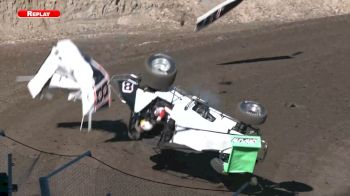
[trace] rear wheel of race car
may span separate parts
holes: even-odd
[[[147,86],[155,90],[162,91],[167,91],[169,88],[173,83],[176,77],[177,70],[176,67],[175,62],[172,57],[169,56],[165,54],[158,53],[158,54],[151,55],[146,61],[145,63],[146,69],[145,73],[142,79],[143,85]]]
[[[134,140],[139,140],[141,135],[141,132],[137,130],[140,129],[139,125],[139,121],[140,121],[137,115],[134,115],[136,114],[132,112],[129,120],[128,133],[128,135],[129,139]]]
[[[236,118],[240,121],[248,125],[260,125],[264,123],[267,117],[267,112],[265,108],[259,103],[252,101],[243,101],[239,103],[236,109]]]

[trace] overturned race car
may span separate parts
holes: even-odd
[[[227,173],[234,173],[253,172],[257,160],[263,160],[267,151],[267,143],[261,139],[261,130],[253,126],[260,125],[264,123],[267,117],[267,110],[260,104],[253,101],[242,101],[237,106],[235,119],[209,106],[207,102],[196,96],[189,95],[182,90],[177,88],[172,85],[176,76],[176,69],[175,62],[170,56],[163,54],[156,54],[151,56],[146,60],[145,67],[146,73],[141,77],[131,74],[130,75],[112,76],[111,81],[112,86],[119,91],[119,96],[122,102],[128,105],[131,111],[131,114],[129,122],[128,135],[130,139],[137,140],[141,138],[144,132],[151,131],[156,127],[161,129],[159,144],[160,147],[170,147],[166,143],[183,145],[197,151],[215,150],[219,152],[218,157],[212,160],[211,164],[216,171]]]
[[[238,104],[236,110],[236,118],[231,117],[209,106],[207,102],[199,97],[187,94],[173,85],[177,72],[175,62],[170,56],[161,53],[150,56],[145,63],[145,74],[138,76],[133,74],[109,76],[102,66],[92,59],[81,54],[76,46],[69,40],[62,40],[57,43],[51,53],[32,80],[27,84],[33,98],[40,94],[44,94],[53,88],[64,88],[74,91],[69,94],[68,100],[82,99],[83,116],[89,114],[91,122],[91,114],[96,111],[103,105],[110,104],[110,88],[114,89],[123,103],[127,104],[131,111],[128,129],[128,135],[131,140],[138,140],[142,138],[143,134],[158,129],[161,135],[157,146],[161,149],[170,148],[173,144],[185,146],[196,151],[218,151],[218,156],[211,161],[212,168],[221,173],[253,173],[256,162],[264,159],[267,151],[267,144],[262,138],[260,129],[255,127],[264,123],[267,117],[267,110],[260,104],[253,101],[243,101]]]

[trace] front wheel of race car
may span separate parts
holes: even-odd
[[[236,118],[240,121],[248,125],[259,125],[263,124],[266,120],[267,116],[267,112],[265,108],[259,103],[252,101],[242,101],[237,105],[236,112]]]
[[[175,62],[172,57],[169,56],[165,54],[159,53],[157,54],[152,55],[145,61],[146,70],[142,78],[142,81],[143,85],[147,86],[155,90],[162,91],[167,91],[169,88],[173,83],[175,79],[177,71],[176,67]]]
[[[141,136],[141,132],[138,130],[140,129],[139,124],[139,117],[132,112],[129,120],[128,133],[128,135],[129,139],[134,140],[139,140]]]
[[[224,171],[223,161],[221,159],[217,158],[214,158],[210,160],[210,164],[213,169],[218,173],[221,174],[225,174]]]

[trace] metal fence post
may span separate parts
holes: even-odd
[[[252,177],[251,176],[250,181],[247,182],[242,185],[237,191],[233,193],[233,196],[239,196],[240,193],[244,191],[247,187],[252,186],[256,186],[258,185],[258,181],[256,177]]]
[[[12,164],[13,166],[12,161],[12,154],[8,154],[8,196],[12,196],[12,191],[13,193],[12,186],[13,186],[12,183]]]
[[[46,177],[40,177],[39,179],[41,194],[41,196],[50,196],[50,191],[48,182],[48,178]]]
[[[90,156],[91,158],[91,151],[86,151],[86,152],[78,156],[72,160],[60,167],[53,171],[47,175],[39,178],[40,187],[41,191],[41,196],[49,196],[51,195],[50,190],[49,183],[49,179],[60,172],[64,170],[68,167],[77,162],[81,159],[87,156]]]

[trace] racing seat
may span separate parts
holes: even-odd
[[[199,102],[198,101],[192,109],[199,114],[204,118],[210,121],[211,122],[215,121],[216,118],[211,114],[210,113],[209,106],[206,105]]]

